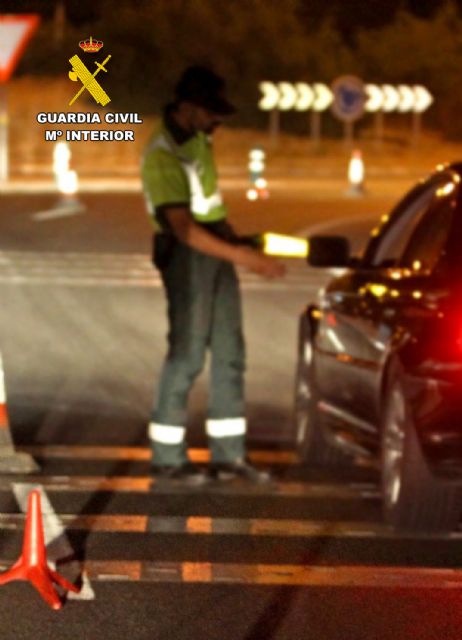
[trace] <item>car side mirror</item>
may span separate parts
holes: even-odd
[[[313,236],[308,239],[309,245],[309,249],[307,259],[309,265],[316,267],[345,267],[350,265],[350,247],[349,242],[344,236]]]

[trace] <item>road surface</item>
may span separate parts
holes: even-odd
[[[20,555],[26,497],[32,487],[40,486],[46,508],[45,526],[49,556],[70,579],[85,575],[81,598],[68,601],[60,613],[47,608],[28,584],[14,583],[0,588],[1,637],[7,640],[52,638],[221,639],[251,640],[256,639],[460,639],[462,626],[461,531],[444,538],[399,537],[382,524],[377,470],[372,462],[360,461],[334,469],[302,468],[294,452],[291,414],[297,314],[329,277],[297,261],[290,261],[286,280],[268,283],[241,271],[248,353],[247,396],[252,460],[273,470],[275,481],[270,487],[249,487],[243,484],[213,485],[197,490],[151,483],[146,431],[155,383],[165,346],[165,305],[159,280],[149,263],[149,229],[139,194],[125,194],[92,194],[81,197],[85,208],[74,215],[42,215],[56,210],[52,195],[5,196],[1,197],[0,294],[0,346],[4,359],[11,422],[18,447],[34,455],[42,470],[32,477],[0,475],[0,565],[5,568]],[[231,204],[243,204],[233,217],[244,233],[263,227],[285,232],[332,231],[350,233],[356,249],[364,242],[375,216],[385,212],[390,203],[386,197],[358,202],[311,199],[305,192],[282,194],[252,210],[238,192],[230,191]],[[200,465],[208,462],[203,427],[206,398],[206,374],[199,381],[191,400],[191,455]]]

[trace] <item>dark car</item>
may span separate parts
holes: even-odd
[[[337,464],[349,454],[374,457],[380,461],[383,508],[386,521],[399,529],[424,532],[453,530],[459,522],[462,505],[462,168],[462,163],[439,167],[429,178],[418,183],[372,232],[368,245],[360,257],[350,257],[348,241],[342,237],[310,237],[309,265],[341,268],[318,296],[318,301],[305,309],[300,319],[295,411],[298,448],[304,462],[312,464]]]

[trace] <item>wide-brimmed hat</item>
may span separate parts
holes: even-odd
[[[230,115],[236,111],[235,107],[229,102],[225,96],[225,80],[207,67],[199,66],[190,66],[183,73],[175,88],[175,96],[178,101],[187,101],[202,107],[218,115]]]

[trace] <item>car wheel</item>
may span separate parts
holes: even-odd
[[[437,532],[451,532],[459,522],[462,504],[460,487],[440,480],[431,473],[423,454],[411,413],[404,391],[400,367],[392,365],[384,398],[381,437],[382,477],[382,495],[384,516],[386,521],[397,529],[424,533]]]
[[[332,465],[345,460],[344,453],[327,440],[321,424],[321,419],[317,407],[317,396],[314,382],[312,378],[312,350],[309,327],[306,318],[302,318],[299,331],[298,358],[296,371],[294,409],[295,418],[296,448],[302,462],[309,464],[324,465]]]

